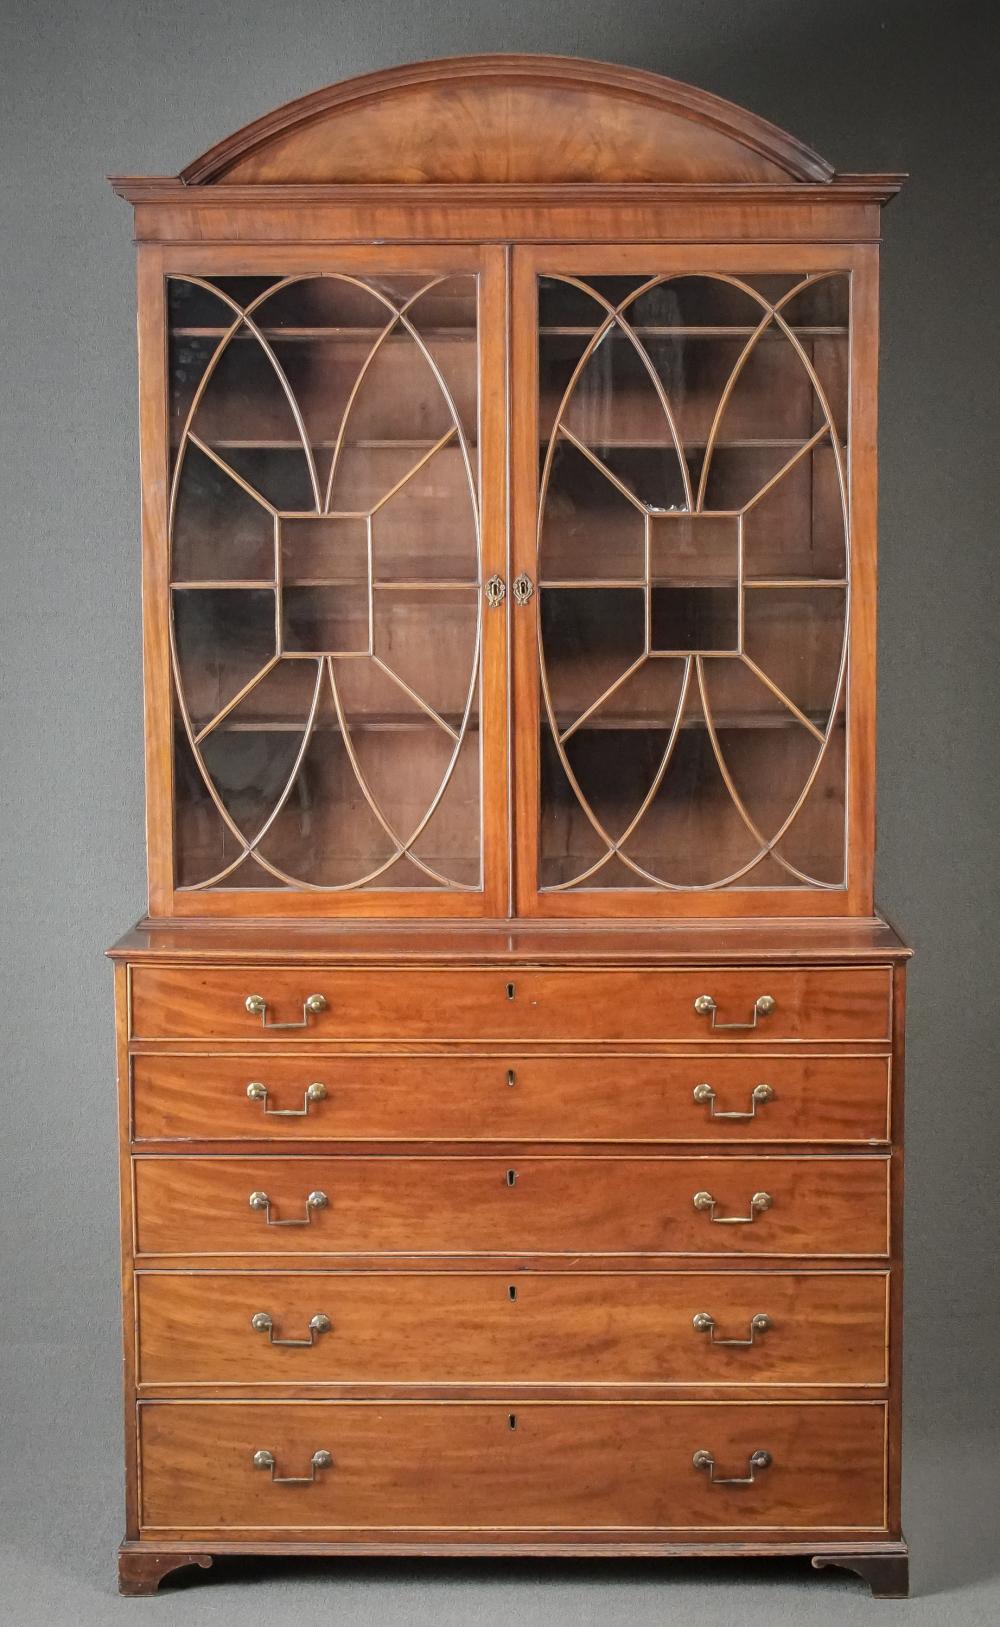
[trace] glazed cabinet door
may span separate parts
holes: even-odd
[[[143,411],[152,910],[159,914],[492,915],[506,901],[504,509],[505,420],[503,263],[500,250],[428,248],[144,250],[141,264]]]
[[[868,249],[657,246],[525,249],[514,256],[514,601],[518,906],[524,915],[834,914],[870,908],[872,833],[875,263]]]

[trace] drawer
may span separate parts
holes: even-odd
[[[509,1058],[347,1056],[318,1052],[293,1055],[257,1052],[253,1055],[138,1055],[132,1060],[134,1136],[140,1140],[269,1139],[379,1141],[782,1141],[886,1141],[888,1133],[889,1058],[873,1056],[813,1057],[710,1054],[707,1058],[597,1054],[540,1058],[513,1052]]]
[[[357,1039],[672,1039],[730,1044],[742,1040],[886,1040],[889,1034],[891,972],[888,968],[770,968],[687,970],[357,970],[250,967],[170,967],[142,965],[131,973],[131,1034],[138,1039],[201,1037],[220,1040]],[[715,1003],[711,1010],[696,1011],[694,1002],[706,995]],[[306,1002],[317,995],[326,1003],[321,1010],[306,1011]],[[247,998],[258,995],[264,1010],[247,1011]],[[766,997],[775,1004],[763,1015],[756,1002]]]
[[[881,1403],[522,1403],[512,1412],[505,1403],[313,1402],[184,1402],[141,1403],[141,1526],[145,1535],[205,1532],[351,1531],[601,1530],[620,1538],[624,1531],[747,1528],[871,1530],[885,1527],[885,1409]],[[695,1453],[709,1455],[715,1469],[694,1466]],[[750,1458],[766,1452],[769,1464],[750,1470]],[[721,1484],[723,1477],[750,1478],[752,1484]]]
[[[576,1253],[885,1255],[888,1241],[888,1160],[879,1157],[631,1158],[524,1157],[511,1164],[497,1157],[141,1157],[135,1160],[137,1250],[156,1254],[439,1254]],[[751,1205],[756,1193],[770,1198],[769,1207]]]
[[[484,1384],[884,1385],[886,1378],[887,1275],[883,1273],[674,1272],[626,1273],[591,1272],[485,1273],[252,1272],[140,1273],[136,1281],[140,1383],[148,1385],[284,1385],[317,1384],[441,1385]]]

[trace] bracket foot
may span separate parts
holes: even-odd
[[[121,1548],[118,1554],[119,1593],[126,1596],[151,1596],[156,1593],[162,1580],[175,1570],[192,1565],[207,1569],[212,1565],[212,1556],[204,1553],[171,1553],[144,1551],[140,1548]]]
[[[875,1599],[903,1599],[909,1596],[908,1567],[908,1556],[906,1552],[896,1554],[820,1554],[813,1557],[811,1561],[813,1568],[838,1567],[854,1572],[867,1582]]]

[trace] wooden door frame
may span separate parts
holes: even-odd
[[[849,439],[850,567],[846,798],[847,887],[836,890],[756,888],[706,890],[600,889],[570,893],[541,892],[538,885],[539,793],[539,593],[512,609],[512,778],[514,793],[514,894],[516,915],[529,918],[662,917],[769,917],[870,915],[872,910],[875,798],[876,470],[878,315],[878,249],[876,244],[770,244],[743,241],[708,244],[536,244],[514,247],[511,286],[511,399],[516,405],[511,427],[511,572],[537,579],[538,402],[537,333],[537,278],[548,273],[637,274],[658,267],[710,274],[725,270],[750,274],[827,271],[848,273],[851,282]]]
[[[383,275],[418,271],[475,272],[479,277],[478,346],[481,575],[507,577],[507,445],[506,252],[500,245],[429,244],[140,244],[138,252],[140,417],[143,563],[143,657],[146,757],[146,814],[150,917],[355,918],[494,918],[507,914],[509,897],[507,614],[483,603],[480,660],[480,777],[483,889],[475,892],[413,889],[342,892],[243,888],[185,891],[175,887],[173,691],[169,633],[170,606],[168,512],[170,484],[168,334],[165,288],[169,274],[214,275],[309,274],[324,270]]]

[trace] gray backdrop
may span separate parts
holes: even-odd
[[[144,908],[134,284],[129,209],[110,194],[106,172],[174,172],[213,141],[277,104],[340,77],[413,58],[485,50],[560,51],[657,69],[745,104],[815,146],[841,169],[909,169],[913,179],[885,217],[878,899],[916,946],[909,1027],[907,1528],[922,1600],[910,1606],[911,1620],[996,1621],[998,1196],[994,1176],[1000,1118],[991,1065],[997,1012],[998,421],[996,280],[998,68],[995,6],[927,0],[2,0],[3,1345],[1,1484],[8,1501],[5,1621],[122,1621],[127,1610],[160,1609],[165,1619],[240,1623],[866,1620],[873,1607],[856,1582],[798,1567],[233,1567],[152,1607],[111,1598],[121,1528],[111,976],[101,952]]]

